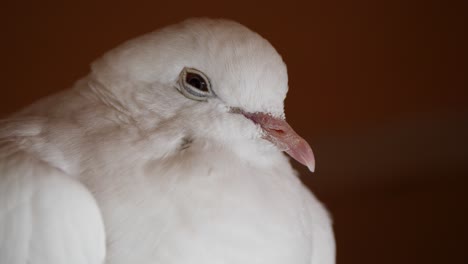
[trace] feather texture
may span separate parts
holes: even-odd
[[[103,263],[105,255],[105,242],[104,227],[99,209],[92,195],[83,185],[67,176],[61,171],[34,156],[6,143],[0,149],[1,154],[0,171],[0,263],[46,263],[50,264],[69,263],[73,264],[88,263]]]

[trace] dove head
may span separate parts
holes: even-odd
[[[281,57],[267,40],[240,24],[226,20],[198,19],[190,19],[181,23],[164,28],[127,42],[106,54],[92,65],[91,79],[99,89],[105,90],[102,94],[111,97],[142,127],[157,127],[163,125],[179,137],[197,140],[214,141],[234,145],[245,144],[268,146],[285,151],[313,171],[315,165],[312,152],[308,144],[292,130],[285,120],[284,109],[284,101],[288,88],[288,79],[286,67]]]

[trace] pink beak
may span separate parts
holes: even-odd
[[[248,113],[242,112],[243,115],[257,124],[261,126],[265,134],[264,138],[268,140],[278,147],[280,150],[284,151],[297,161],[306,166],[313,173],[315,169],[315,159],[311,148],[307,142],[295,132],[287,122],[283,119],[273,117],[267,114],[258,112],[256,113]]]

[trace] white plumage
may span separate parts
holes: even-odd
[[[76,264],[81,263],[134,264],[221,264],[330,264],[335,262],[335,245],[330,221],[326,211],[298,179],[282,149],[313,170],[314,164],[311,148],[284,121],[283,101],[288,89],[286,68],[280,56],[266,40],[238,23],[223,20],[192,19],[130,41],[109,52],[93,64],[91,73],[76,83],[73,88],[44,99],[2,122],[0,130],[0,264]]]

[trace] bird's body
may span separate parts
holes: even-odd
[[[72,263],[108,264],[139,263],[173,264],[190,263],[334,264],[334,241],[329,218],[323,207],[300,182],[279,146],[291,154],[311,167],[308,154],[299,147],[299,137],[292,136],[294,144],[270,131],[269,124],[283,124],[283,100],[288,87],[284,64],[271,46],[256,34],[233,22],[203,19],[185,22],[127,43],[113,51],[93,65],[93,73],[77,82],[73,88],[45,99],[2,122],[0,135],[0,263]],[[200,84],[187,76],[198,74],[198,69],[211,78],[201,79],[211,85],[206,89],[192,90]],[[240,40],[239,44],[212,43],[214,37]],[[177,85],[177,79],[183,68],[182,80],[194,86]],[[264,115],[252,114],[261,112],[273,116],[266,121]],[[279,143],[264,136],[272,134]]]

